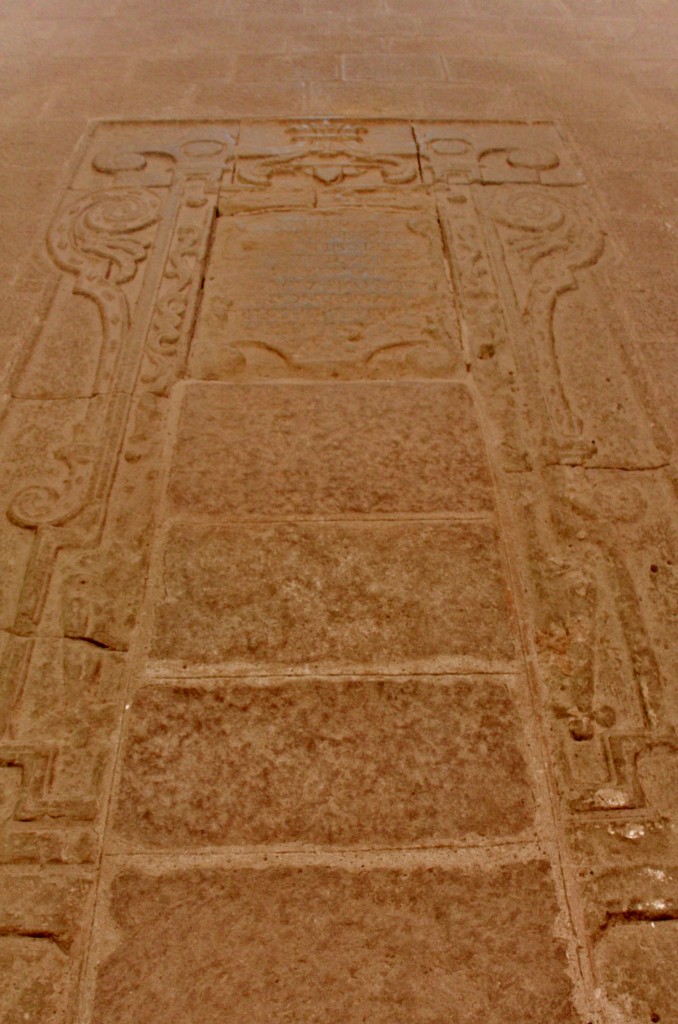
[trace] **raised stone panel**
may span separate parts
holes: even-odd
[[[460,348],[452,295],[446,278],[442,243],[434,207],[423,199],[418,210],[355,208],[265,211],[219,218],[206,272],[205,289],[189,366],[191,376],[213,381],[247,374],[266,377],[383,377],[418,374],[426,376],[450,374],[460,363]]]
[[[170,187],[187,169],[194,174],[210,173],[218,184],[225,175],[227,180],[232,170],[235,143],[240,127],[237,121],[211,121],[144,120],[97,123],[93,125],[88,143],[88,151],[75,173],[72,186],[77,189],[101,188],[109,184],[123,186],[143,184],[148,187]]]
[[[492,510],[492,486],[470,392],[464,385],[453,383],[336,383],[324,384],[191,384],[184,392],[169,485],[171,512],[187,517],[208,515],[223,518],[283,518],[287,517],[415,513],[424,515],[481,516]]]
[[[426,678],[223,682],[208,687],[189,684],[145,687],[138,692],[132,705],[123,756],[123,768],[114,823],[126,849],[296,843],[328,845],[411,845],[474,842],[521,833],[532,825],[534,809],[518,725],[518,711],[504,682],[498,679],[431,677]]]
[[[397,672],[504,669],[513,659],[514,643],[496,528],[486,523],[413,522],[331,523],[322,524],[234,525],[184,524],[171,527],[163,555],[162,595],[156,609],[151,650],[158,671],[244,671],[258,673],[265,669],[294,672],[318,669]]]
[[[198,866],[153,875],[131,868],[115,876],[107,901],[111,917],[109,948],[100,957],[92,1024],[185,1024],[199,1006],[201,1024],[222,1024],[226,1007],[229,1024],[257,1024],[286,1018],[304,1024],[325,1020],[379,1024],[429,1024],[434,1021],[493,1024],[574,1024],[577,1020],[563,942],[555,933],[557,907],[547,862],[530,861],[495,867],[445,868],[434,863],[408,867],[386,866],[370,870],[306,865],[221,869]]]

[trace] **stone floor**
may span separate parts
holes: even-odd
[[[678,4],[671,0],[192,0],[172,9],[153,0],[3,0],[0,10],[0,202],[2,217],[0,348],[0,1019],[3,1024],[659,1024],[678,1024],[678,644],[678,340]]]

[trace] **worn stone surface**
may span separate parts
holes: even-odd
[[[213,687],[148,687],[139,692],[131,708],[116,813],[116,827],[128,846],[140,843],[162,848],[297,842],[317,844],[436,844],[514,834],[530,826],[534,808],[521,746],[517,710],[504,684],[479,677],[459,680],[435,677],[426,679],[274,682],[217,684]]]
[[[444,374],[459,364],[456,320],[446,309],[451,301],[434,207],[423,205],[417,210],[350,209],[271,212],[219,219],[207,270],[204,295],[190,366],[193,377],[224,380],[245,373],[267,377],[300,375],[325,377],[390,376],[405,373]]]
[[[0,906],[0,1005],[3,1020],[11,1024],[48,1021],[61,1022],[67,1019],[73,983],[76,979],[74,949],[82,951],[82,929],[91,880],[81,876],[41,876],[22,872],[5,874],[3,878],[3,896]]]
[[[0,949],[0,970],[2,974],[0,985],[0,996],[4,1019],[10,1024],[20,1024],[25,1021],[54,1020],[63,1020],[66,1013],[68,985],[68,957],[53,941],[31,937],[4,937]]]
[[[183,1022],[199,1004],[201,1021],[261,1021],[289,1016],[298,1021],[362,1020],[387,1021],[475,1020],[568,1023],[576,1021],[562,944],[554,935],[555,902],[546,863],[534,862],[489,870],[445,870],[440,867],[352,871],[321,867],[278,867],[224,871],[196,868],[154,877],[129,871],[115,878],[109,902],[119,938],[101,965],[92,1020],[108,1024],[128,1022]],[[160,969],[153,953],[163,950]]]
[[[601,940],[596,951],[596,962],[601,975],[605,978],[612,1003],[618,1010],[632,1020],[664,1021],[670,1024],[678,1019],[675,1002],[675,989],[672,983],[678,964],[678,923],[675,919],[652,921],[635,921],[631,919],[612,929]]]
[[[9,627],[12,623],[19,594],[30,553],[29,535],[16,524],[17,515],[7,515],[8,510],[18,503],[20,513],[22,495],[27,495],[29,504],[35,487],[42,483],[57,489],[67,474],[66,466],[57,456],[67,445],[74,424],[85,409],[85,401],[49,401],[16,402],[5,413],[2,432],[1,489],[4,499],[4,506],[0,530],[0,556],[2,563],[0,590],[0,615],[3,628]]]
[[[478,515],[492,510],[491,484],[471,395],[462,384],[408,383],[396,386],[389,383],[362,384],[190,386],[184,397],[169,486],[172,510],[184,515],[269,518],[316,515],[400,513]]]
[[[224,1020],[236,968],[214,935],[213,890],[247,941],[236,1020],[268,1016],[277,990],[283,1019],[523,1020],[650,1024],[672,1020],[678,836],[675,629],[678,602],[675,447],[676,205],[676,14],[669,0],[353,0],[193,1],[179,12],[140,2],[6,0],[2,18],[0,417],[0,1020],[74,1024],[162,1015]],[[348,965],[340,984],[317,952],[312,923],[320,870],[351,879],[363,902],[316,918]],[[440,845],[446,898],[428,899],[430,880],[402,903],[379,878],[411,877],[412,845]],[[546,857],[557,882],[555,901],[497,871],[495,844],[526,864]],[[233,864],[269,863],[286,842],[314,847],[284,851],[289,880],[232,894]],[[398,748],[388,714],[375,715],[376,676],[391,694],[428,694]],[[126,911],[106,887],[135,847],[146,894]],[[143,784],[156,837],[107,810],[145,808],[114,796]],[[233,694],[253,692],[256,715],[234,727]],[[341,759],[329,759],[328,724],[349,721]],[[302,952],[273,982],[264,967],[286,947]],[[547,972],[555,921],[568,956]],[[219,781],[231,749],[241,799]],[[300,912],[278,928],[292,883]],[[509,668],[512,698],[489,708],[477,702],[499,697]],[[468,691],[448,675],[476,670]],[[124,1003],[139,977],[142,1008]],[[253,782],[267,765],[278,788]],[[440,929],[457,905],[463,925]]]
[[[421,671],[502,667],[515,652],[495,528],[483,523],[383,523],[251,525],[184,525],[172,527],[163,555],[163,594],[156,609],[151,654],[162,665],[214,671],[218,666],[255,672],[267,668],[297,671],[309,668]]]

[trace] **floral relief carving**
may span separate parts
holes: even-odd
[[[0,858],[92,860],[97,840],[91,826],[100,811],[99,794],[110,756],[110,731],[117,713],[97,687],[118,679],[143,590],[151,509],[148,504],[155,473],[153,467],[162,415],[155,392],[164,393],[177,372],[178,335],[199,290],[201,267],[215,209],[218,183],[232,151],[231,136],[217,143],[185,138],[168,154],[155,147],[134,157],[122,149],[97,150],[93,159],[95,173],[110,175],[112,185],[71,193],[55,217],[46,241],[53,262],[72,279],[72,294],[84,296],[96,306],[102,330],[91,342],[96,352],[96,372],[91,398],[72,404],[73,417],[59,446],[46,453],[44,473],[19,485],[6,507],[9,522],[33,534],[11,632],[5,634],[0,669],[5,686],[0,712],[0,764],[20,773],[18,801],[0,843]],[[59,670],[46,686],[48,733],[56,738],[46,746],[34,732],[24,738],[19,713],[40,687],[42,633],[56,628],[43,622],[50,593],[61,632]],[[139,373],[145,353],[157,376],[152,389]],[[125,505],[135,489],[147,495],[132,517]],[[69,795],[73,773],[89,780],[83,792]],[[170,352],[171,371],[160,372],[158,353],[165,359]],[[76,651],[94,659],[83,673]],[[137,425],[129,431],[130,412],[136,410]],[[129,436],[121,478],[119,459]],[[159,172],[170,160],[173,178]],[[61,690],[71,695],[65,703],[56,696]],[[44,825],[58,821],[58,833]],[[23,822],[20,832],[11,823]]]

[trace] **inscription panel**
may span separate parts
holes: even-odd
[[[259,376],[388,376],[417,371],[435,375],[451,372],[459,362],[459,341],[434,207],[422,202],[418,210],[356,208],[265,212],[222,217],[218,221],[207,270],[204,295],[190,365],[192,377],[224,380],[249,371]]]

